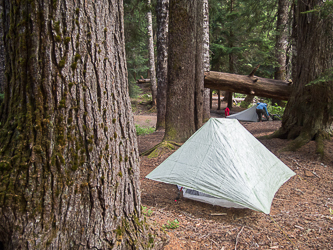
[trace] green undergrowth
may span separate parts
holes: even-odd
[[[177,219],[173,220],[175,221],[169,221],[168,219],[167,223],[162,225],[162,228],[173,229],[175,229],[179,227],[179,223]]]
[[[135,126],[136,130],[136,134],[139,136],[141,135],[145,135],[153,133],[155,130],[155,128],[153,127],[141,127],[141,126],[136,124]]]

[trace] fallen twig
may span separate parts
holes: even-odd
[[[304,228],[300,226],[296,225],[295,226],[295,227],[300,229],[303,230],[304,230]]]
[[[290,159],[296,163],[296,165],[307,170],[311,172],[316,176],[319,178],[320,178],[313,169],[313,171],[312,171],[309,169],[305,167],[300,165],[297,161],[297,160],[290,158]]]
[[[235,250],[237,250],[237,247],[239,235],[240,235],[244,228],[244,226],[243,226],[238,234],[237,234],[235,246]]]
[[[320,178],[316,173],[315,171],[312,171],[313,174],[319,178]]]
[[[219,246],[218,243],[217,244],[214,240],[210,239],[210,240],[218,246]]]
[[[228,215],[226,214],[228,213],[212,213],[209,215],[214,216]]]

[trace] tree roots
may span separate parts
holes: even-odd
[[[181,146],[181,144],[171,141],[162,141],[162,142],[156,145],[150,149],[140,154],[140,156],[148,156],[148,158],[155,158],[170,150],[174,150],[179,147]]]
[[[294,139],[289,141],[289,142],[286,147],[285,147],[280,151],[295,151],[300,148],[306,144],[314,138],[315,138],[316,144],[316,152],[322,160],[324,156],[325,142],[325,140],[329,140],[331,136],[328,132],[322,130],[318,130],[316,133],[312,132],[313,133],[306,131],[301,131],[298,136],[294,137]],[[256,138],[259,139],[271,139],[275,138],[286,139],[290,139],[290,137],[294,136],[295,131],[289,131],[289,133],[287,133],[280,128],[280,129],[269,135],[268,135]]]
[[[322,159],[324,158],[325,140],[329,140],[330,138],[330,134],[324,131],[320,130],[317,134],[315,139],[316,143],[316,152],[320,157]]]
[[[284,149],[281,150],[284,151],[295,151],[300,148],[306,144],[310,141],[311,141],[313,137],[310,133],[306,132],[302,132],[296,139],[290,141]]]

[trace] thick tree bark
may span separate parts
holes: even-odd
[[[209,44],[209,9],[208,0],[203,0],[203,36],[204,34],[203,43],[203,56],[204,56],[203,60],[204,68],[204,72],[208,72],[210,69],[210,65]],[[207,121],[210,117],[210,89],[208,88],[204,88],[204,92],[203,96],[204,100],[203,109],[203,122]]]
[[[156,130],[165,128],[166,101],[167,92],[168,70],[168,33],[169,11],[169,0],[157,0],[157,5],[156,9],[157,17],[157,117]]]
[[[6,60],[6,74],[8,78],[5,85],[5,101],[0,112],[0,239],[6,249],[149,249],[148,237],[142,220],[139,185],[139,159],[133,117],[128,92],[123,29],[123,11],[122,0],[82,1],[78,0],[46,1],[23,1],[19,3],[9,0],[4,0],[4,29]]]
[[[201,90],[198,90],[198,84],[195,85],[196,79],[199,80],[199,75],[196,74],[196,64],[201,62],[196,62],[196,58],[201,58],[192,52],[197,50],[196,37],[197,25],[197,7],[203,5],[201,0],[197,1],[183,0],[185,1],[170,0],[169,39],[168,75],[167,105],[166,116],[166,127],[164,140],[172,140],[178,142],[184,142],[196,131],[197,127],[196,120],[203,113],[196,108],[203,104],[197,103],[198,95],[203,95],[203,83]],[[202,73],[203,68],[201,67]]]
[[[152,105],[155,106],[156,106],[157,89],[156,76],[155,65],[154,46],[153,28],[152,19],[152,12],[150,11],[149,10],[147,14],[148,24],[148,41],[149,61],[149,69],[151,82],[152,100]],[[151,0],[148,0],[148,6],[152,5],[151,4]]]
[[[274,98],[282,100],[288,100],[291,92],[291,85],[287,82],[258,77],[255,76],[251,77],[244,75],[233,74],[211,71],[205,73],[205,87],[212,89],[220,90],[239,93],[245,94],[249,94],[263,97]]]
[[[285,111],[282,122],[282,127],[274,135],[282,138],[295,139],[288,145],[287,149],[295,150],[314,138],[321,140],[323,134],[332,132],[333,112],[333,81],[325,74],[330,73],[332,66],[333,46],[332,17],[323,13],[303,13],[310,10],[317,6],[322,7],[324,1],[316,0],[306,0],[304,1],[298,1],[295,16],[295,33],[296,37],[297,53],[295,58],[296,68],[293,72],[293,76],[294,86]],[[311,82],[320,79],[317,83]]]

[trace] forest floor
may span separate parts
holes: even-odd
[[[168,250],[175,249],[216,249],[220,250],[239,249],[333,249],[333,216],[330,212],[330,208],[333,208],[333,141],[328,141],[325,149],[326,157],[321,161],[315,153],[315,142],[310,142],[295,152],[283,152],[279,151],[286,145],[287,140],[273,139],[259,141],[297,174],[279,189],[274,198],[269,215],[248,209],[223,208],[183,198],[176,201],[177,193],[177,186],[153,181],[144,177],[153,170],[169,156],[173,151],[152,159],[145,156],[140,157],[141,200],[148,223],[152,225],[156,232],[165,232],[166,242],[164,249]],[[155,126],[156,120],[156,113],[146,107],[144,102],[140,101],[134,104],[135,123],[141,126]],[[253,135],[257,137],[269,134],[281,127],[281,121],[269,121],[258,123],[240,122]],[[159,131],[148,135],[138,136],[138,145],[140,154],[160,142],[165,132]],[[214,101],[211,113],[211,117],[224,117],[224,103],[221,110],[216,110],[218,101]],[[162,226],[175,221],[176,219],[179,223],[178,227],[171,229]],[[240,108],[233,108],[231,112],[239,112]]]

